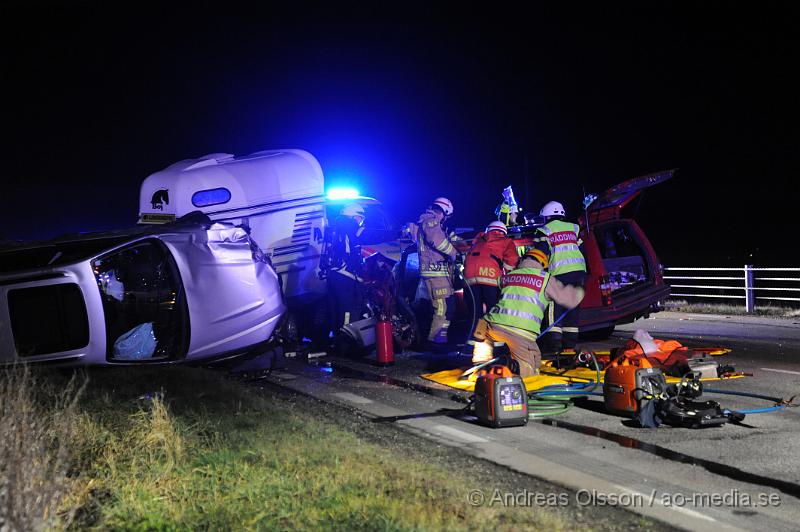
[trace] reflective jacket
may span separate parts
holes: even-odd
[[[549,271],[553,276],[578,271],[586,272],[586,264],[585,259],[580,249],[579,234],[579,225],[558,220],[553,220],[538,229],[547,237],[550,246]]]
[[[584,288],[564,284],[540,268],[519,268],[510,272],[501,278],[501,297],[499,303],[484,316],[485,320],[503,327],[511,328],[514,333],[523,335],[535,340],[541,331],[541,322],[548,304],[554,301],[560,305],[570,309],[579,305],[585,295]]]
[[[325,251],[320,260],[320,268],[325,270],[334,271],[360,281],[363,267],[362,260],[362,255],[359,243],[359,236],[363,230],[353,218],[345,216],[338,216],[328,231]]]
[[[501,300],[483,317],[486,321],[523,330],[533,335],[538,335],[541,329],[541,323],[550,300],[544,293],[551,274],[536,268],[520,268],[510,272],[501,278]]]
[[[465,259],[464,266],[464,275],[466,283],[471,285],[480,284],[492,286],[499,286],[499,280],[502,274],[517,267],[519,257],[514,241],[510,238],[498,231],[491,231],[487,233],[479,233],[475,239]]]
[[[451,277],[450,267],[456,257],[456,250],[439,222],[433,214],[423,213],[416,225],[412,224],[410,228],[418,247],[420,276],[424,278],[439,277]]]

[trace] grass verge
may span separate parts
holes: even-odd
[[[72,488],[68,476],[72,447],[77,438],[78,401],[86,381],[75,375],[56,384],[25,366],[0,369],[0,530],[43,530],[69,527],[76,509],[66,502]]]
[[[375,443],[328,420],[325,415],[291,398],[231,382],[210,371],[184,367],[159,368],[102,368],[91,371],[89,384],[78,403],[75,382],[67,373],[45,373],[36,377],[37,386],[14,387],[34,416],[40,416],[51,432],[41,438],[40,455],[61,457],[40,470],[51,473],[56,487],[46,509],[29,507],[29,514],[50,520],[34,522],[33,529],[50,528],[140,530],[209,529],[221,530],[256,529],[410,530],[525,529],[569,530],[575,523],[559,509],[545,506],[469,506],[468,491],[477,488],[488,494],[505,483],[491,477],[476,481],[474,470],[458,468],[437,460],[427,461],[401,447]],[[5,478],[7,489],[16,490],[24,481],[19,478]],[[15,458],[20,470],[31,457],[24,453]],[[19,382],[14,375],[5,377],[7,383]],[[51,429],[62,426],[56,437]],[[62,415],[68,427],[57,421]]]

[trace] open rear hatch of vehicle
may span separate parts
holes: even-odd
[[[654,185],[664,182],[672,177],[676,169],[672,169],[630,179],[608,189],[590,204],[586,211],[587,220],[589,225],[602,221],[620,218],[622,209],[642,194],[643,190]]]
[[[595,278],[594,282],[599,284],[601,295],[600,301],[606,309],[593,318],[593,311],[585,307],[584,317],[589,321],[603,324],[610,318],[614,321],[630,321],[646,313],[650,307],[668,295],[669,287],[664,286],[656,253],[644,233],[628,213],[623,214],[623,210],[643,194],[644,189],[670,179],[674,173],[674,169],[633,178],[610,188],[589,204],[582,220],[584,227],[597,244],[596,249],[602,262],[604,271],[590,271],[590,275]]]

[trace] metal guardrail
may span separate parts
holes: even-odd
[[[687,297],[703,299],[743,299],[747,313],[756,309],[756,301],[775,301],[788,302],[792,305],[800,302],[800,268],[757,268],[750,265],[746,265],[742,268],[664,267],[664,280],[673,288],[669,297]],[[797,277],[776,276],[772,274],[761,276],[768,272],[789,272]],[[737,272],[742,276],[717,275],[717,272]],[[670,275],[679,272],[698,272],[701,274],[677,275]],[[729,281],[737,281],[736,285],[731,287]],[[674,290],[681,288],[680,292],[691,291],[687,293],[679,293]],[[692,284],[682,284],[688,282]]]

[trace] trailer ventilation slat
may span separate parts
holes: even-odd
[[[321,209],[315,209],[311,211],[296,213],[295,218],[294,227],[291,239],[292,245],[297,245],[302,244],[309,245],[311,241],[311,232],[314,219],[322,218],[323,214]]]

